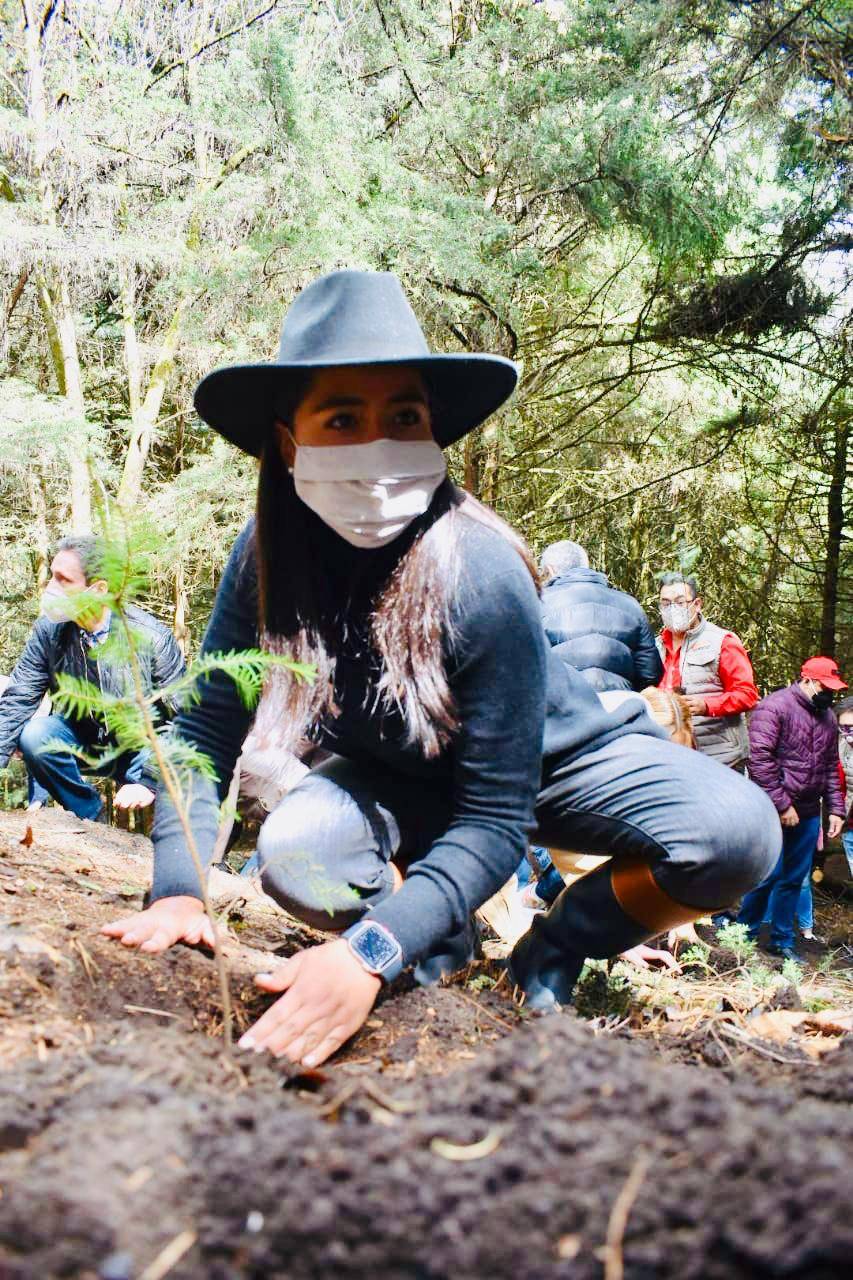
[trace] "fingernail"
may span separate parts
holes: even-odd
[[[312,1068],[317,1065],[317,1058],[315,1054],[310,1054],[303,1059],[303,1064],[307,1067]]]
[[[250,1034],[246,1033],[238,1042],[238,1047],[244,1049],[256,1049],[256,1044],[254,1039]]]
[[[261,980],[270,980],[273,976],[271,972],[265,972],[256,974],[256,979]]]

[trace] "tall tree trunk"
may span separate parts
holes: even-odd
[[[188,613],[188,595],[186,590],[184,566],[183,561],[179,560],[176,567],[174,586],[174,607],[173,630],[178,645],[185,659],[188,655],[189,643]]]
[[[37,273],[36,281],[40,306],[45,320],[52,359],[60,394],[67,399],[85,435],[87,428],[76,332],[67,276],[61,264],[49,274]],[[33,129],[34,170],[39,184],[42,216],[46,225],[55,227],[57,223],[55,200],[47,163],[51,144],[50,139],[42,60],[44,28],[41,14],[32,0],[22,0],[27,67],[27,94],[28,116]],[[72,526],[76,533],[91,532],[91,496],[87,449],[81,448],[79,440],[70,440],[66,456],[69,466]]]
[[[40,469],[33,467],[28,470],[28,485],[34,529],[34,541],[33,568],[37,591],[40,594],[46,585],[49,577],[48,567],[49,555],[49,535],[47,519],[47,505],[43,475]]]
[[[117,501],[122,508],[129,512],[138,500],[141,491],[143,474],[169,378],[174,368],[185,315],[194,295],[188,290],[181,295],[162,339],[157,359],[149,379],[144,396],[135,414],[132,407],[133,397],[131,392],[131,429]],[[201,181],[195,195],[195,203],[188,220],[185,242],[188,253],[195,255],[200,248],[202,241],[200,207],[205,196],[214,191],[259,148],[260,143],[252,143],[234,153],[220,168],[215,177]],[[133,360],[127,346],[129,338],[132,348],[136,342],[135,322],[125,324],[125,362],[129,378]],[[208,145],[203,131],[196,134],[196,149],[200,164],[208,165],[207,154]],[[122,296],[123,317],[133,315]]]
[[[132,416],[130,436],[117,498],[118,506],[129,513],[138,500],[141,492],[143,473],[169,377],[174,367],[184,314],[191,298],[186,294],[179,301],[162,341],[156,362],[150,377],[144,399]]]
[[[500,468],[502,455],[500,441],[492,438],[485,443],[482,477],[482,500],[490,506],[495,506],[499,498],[500,478]]]
[[[835,657],[838,583],[844,520],[844,495],[849,466],[848,455],[851,433],[851,417],[843,417],[836,425],[833,461],[827,500],[827,539],[823,584],[820,653]]]
[[[478,430],[470,433],[465,437],[463,449],[464,468],[463,481],[464,488],[475,497],[479,497],[482,453]]]
[[[122,328],[124,344],[124,360],[128,386],[128,396],[130,415],[132,421],[136,418],[141,406],[141,388],[142,372],[136,326],[135,305],[136,279],[135,267],[122,261],[119,270]]]

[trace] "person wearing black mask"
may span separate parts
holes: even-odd
[[[756,937],[772,896],[770,953],[786,958],[798,958],[794,945],[794,917],[801,886],[809,873],[820,830],[820,808],[822,800],[829,814],[828,835],[831,840],[840,834],[845,817],[838,770],[837,722],[830,708],[836,692],[847,688],[833,659],[817,655],[803,663],[798,681],[760,701],[749,724],[751,779],[766,791],[780,815],[782,846],[779,859],[772,873],[744,898],[737,920]]]

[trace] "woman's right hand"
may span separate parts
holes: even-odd
[[[119,940],[123,945],[151,953],[163,952],[179,941],[194,945],[201,944],[213,948],[215,944],[213,930],[201,900],[191,896],[175,896],[160,899],[144,910],[105,925],[99,930],[102,934]]]

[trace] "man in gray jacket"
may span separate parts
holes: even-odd
[[[100,647],[109,639],[114,617],[106,605],[80,617],[73,598],[84,591],[90,599],[106,594],[108,584],[100,574],[101,553],[97,539],[88,535],[61,539],[52,562],[50,582],[42,598],[42,611],[0,699],[0,768],[5,767],[17,747],[24,758],[39,796],[49,795],[80,818],[99,819],[103,804],[98,790],[80,771],[113,775],[122,783],[114,799],[118,808],[139,808],[153,803],[154,793],[142,778],[147,752],[125,753],[103,767],[88,768],[74,752],[101,752],[114,744],[102,719],[93,716],[36,715],[44,695],[56,689],[59,674],[86,680],[112,696],[125,696],[132,686],[129,665],[100,656]],[[168,685],[184,672],[184,659],[170,630],[143,610],[127,605],[124,616],[137,639],[140,673],[145,694]]]

